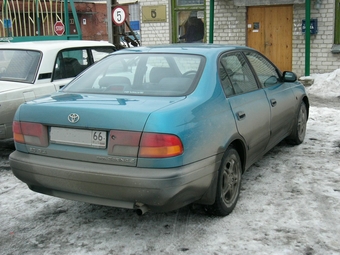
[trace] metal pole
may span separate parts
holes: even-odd
[[[213,43],[213,39],[214,33],[213,35],[214,29],[214,0],[210,0],[210,9],[209,26],[209,43]]]
[[[306,4],[305,15],[306,16],[305,21],[305,76],[309,76],[310,74],[310,11],[311,7],[310,0],[306,0]]]
[[[121,26],[113,25],[112,20],[112,9],[117,6],[118,6],[119,2],[118,4],[117,0],[111,0],[112,2],[110,13],[112,29],[112,43],[117,47],[115,48],[120,49],[121,47],[120,41],[121,33]]]
[[[113,34],[112,17],[112,0],[107,0],[107,27],[108,37],[108,41],[111,43],[113,43]]]
[[[4,4],[5,8],[5,13],[4,17],[5,15],[4,19],[5,17],[5,22],[8,22],[8,13],[7,0],[5,0]],[[9,26],[7,26],[4,24],[3,24],[5,32],[4,37],[10,37],[10,34],[9,36],[10,31],[8,27]]]
[[[68,1],[64,0],[64,20],[65,34],[68,36],[70,34],[69,21],[68,3]],[[77,17],[74,17],[74,19],[77,19]],[[71,4],[72,6],[72,3]]]
[[[37,22],[36,26],[38,27],[36,27],[38,34],[36,35],[40,36],[41,34],[40,24],[39,9],[38,1],[36,1],[36,14],[35,12],[36,18],[36,24]]]

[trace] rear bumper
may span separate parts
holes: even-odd
[[[19,152],[15,151],[10,156],[10,165],[15,176],[24,182],[34,191],[54,196],[96,204],[135,209],[142,206],[154,211],[168,211],[176,209],[196,201],[200,200],[206,203],[212,203],[215,196],[214,190],[219,162],[218,156],[213,157],[188,165],[176,168],[161,169],[151,168],[142,168],[101,164],[53,158]]]

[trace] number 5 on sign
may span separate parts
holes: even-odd
[[[125,10],[121,7],[118,6],[113,9],[112,14],[113,22],[118,26],[122,25],[125,22],[126,16]]]

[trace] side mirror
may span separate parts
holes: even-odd
[[[288,71],[284,71],[283,74],[283,81],[286,82],[295,82],[297,79],[297,77],[295,73]]]

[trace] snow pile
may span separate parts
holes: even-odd
[[[340,99],[340,69],[338,69],[330,73],[318,74],[312,74],[311,76],[314,80],[314,84],[309,87],[307,87],[307,91],[312,94],[319,97],[326,98],[330,98],[339,97]]]

